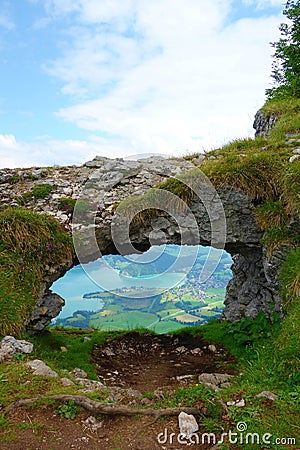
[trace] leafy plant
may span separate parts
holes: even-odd
[[[61,418],[72,419],[72,420],[76,418],[77,412],[78,414],[79,409],[75,404],[73,400],[68,401],[68,402],[58,406],[58,407],[55,411]]]
[[[251,345],[256,342],[263,338],[267,338],[271,336],[275,329],[279,331],[280,323],[280,319],[278,314],[274,314],[272,322],[268,319],[262,311],[252,320],[248,317],[240,321],[227,324],[227,334],[232,335],[233,339],[240,345]]]

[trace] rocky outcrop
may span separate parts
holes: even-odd
[[[65,300],[58,295],[48,290],[40,297],[40,298],[32,314],[29,322],[26,327],[28,333],[35,333],[41,331],[48,325],[49,325],[52,319],[58,316],[62,309],[65,304]]]
[[[12,359],[15,355],[30,354],[33,350],[33,344],[27,341],[23,340],[18,340],[12,336],[6,336],[2,339],[0,347],[0,362],[1,362],[6,359]]]
[[[257,131],[255,133],[255,137],[268,137],[270,131],[274,126],[278,118],[274,113],[269,114],[269,115],[264,112],[263,110],[259,110],[255,115],[255,119],[253,124],[253,128]]]
[[[281,301],[278,295],[278,280],[268,278],[264,266],[265,259],[262,254],[262,248],[258,248],[247,253],[234,255],[234,264],[232,265],[233,279],[228,282],[226,293],[225,306],[223,317],[231,321],[238,320],[242,317],[246,317],[255,318],[260,311],[264,311],[270,317],[274,311],[282,315]]]
[[[43,284],[39,298],[37,300],[36,305],[29,319],[25,325],[26,332],[29,334],[33,334],[41,331],[50,323],[53,318],[57,317],[65,304],[65,300],[58,295],[52,292],[50,288],[55,281],[60,278],[74,265],[75,261],[66,255],[65,260],[51,267],[47,266],[44,267]]]
[[[127,197],[145,194],[151,188],[171,177],[184,173],[195,167],[192,163],[183,159],[166,159],[155,157],[135,161],[97,157],[82,166],[0,170],[0,205],[23,206],[56,217],[69,232],[73,232],[75,243],[79,241],[84,251],[77,255],[80,262],[88,262],[102,255],[121,252],[125,254],[147,250],[151,244],[159,244],[168,243],[190,245],[210,245],[220,248],[225,248],[234,258],[233,272],[234,278],[228,285],[225,303],[224,317],[230,320],[237,320],[244,316],[255,317],[261,309],[269,315],[274,309],[280,313],[281,307],[277,293],[278,285],[276,277],[270,275],[270,271],[261,242],[262,233],[257,224],[254,215],[254,206],[250,198],[242,192],[226,187],[215,189],[202,177],[199,169],[196,185],[194,178],[188,179],[184,182],[191,186],[194,193],[188,209],[179,199],[176,208],[172,197],[156,197],[154,208],[159,212],[150,220],[133,227],[128,223],[128,212],[120,214],[116,205]],[[60,297],[50,292],[51,284],[65,273],[76,261],[66,260],[64,264],[57,267],[45,267],[44,287],[27,327],[28,331],[40,331],[58,314],[64,302]],[[47,189],[38,189],[44,185],[48,186]],[[72,207],[77,200],[74,213]]]

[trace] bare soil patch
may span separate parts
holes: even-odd
[[[215,352],[211,350],[211,346],[200,338],[185,334],[179,336],[173,335],[164,335],[142,334],[132,332],[119,339],[114,339],[102,345],[95,346],[93,352],[93,359],[98,365],[98,377],[104,384],[126,388],[134,388],[143,393],[152,391],[158,388],[178,386],[181,377],[191,376],[185,380],[195,381],[198,375],[204,372],[235,373],[233,368],[234,358],[219,345]]]
[[[234,373],[234,359],[221,347],[214,348],[200,338],[196,338],[188,334],[179,336],[173,335],[157,335],[132,332],[122,337],[94,347],[92,356],[98,367],[99,379],[113,391],[118,388],[134,392],[139,391],[142,395],[121,396],[119,402],[125,404],[151,406],[151,402],[145,393],[154,392],[156,399],[165,393],[172,394],[179,386],[194,385],[197,381],[198,375],[203,372]],[[0,450],[66,450],[70,449],[101,450],[157,450],[180,450],[188,447],[176,441],[179,431],[177,417],[172,417],[155,420],[150,417],[141,416],[125,417],[121,416],[107,417],[97,417],[99,427],[95,430],[85,422],[89,415],[87,411],[80,411],[74,420],[62,418],[55,412],[55,406],[35,406],[19,408],[10,412],[7,417],[10,422],[10,429],[0,431]],[[158,442],[158,436],[161,432],[161,442],[163,440],[167,429],[167,443]],[[188,448],[212,448],[208,445],[192,445]],[[175,433],[172,442],[170,437],[171,433]],[[201,398],[196,405],[201,407]]]

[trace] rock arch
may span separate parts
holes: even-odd
[[[65,168],[56,169],[55,177],[56,189],[48,200],[39,204],[39,209],[56,216],[70,230],[70,215],[62,214],[57,207],[58,200],[66,195],[66,189],[76,199],[82,185],[88,183],[88,192],[91,197],[97,195],[97,210],[95,214],[95,224],[91,228],[97,239],[97,244],[102,254],[117,253],[111,233],[111,225],[114,218],[114,205],[127,196],[134,194],[143,194],[151,187],[171,176],[187,171],[194,167],[191,162],[178,159],[165,160],[154,157],[137,161],[112,160],[107,158],[98,157],[81,167]],[[254,206],[250,198],[242,192],[225,187],[216,189],[224,208],[227,230],[225,244],[225,250],[232,255],[234,262],[232,269],[234,275],[227,287],[223,317],[231,321],[247,317],[254,318],[261,310],[269,316],[274,311],[281,314],[281,305],[278,293],[277,270],[266,260],[264,248],[261,243],[262,232],[256,222],[254,212]],[[150,247],[149,237],[150,233],[156,244],[165,243],[181,244],[182,231],[190,236],[189,245],[211,245],[211,223],[202,201],[196,196],[191,200],[190,208],[196,221],[199,239],[195,239],[194,226],[184,216],[182,230],[178,231],[178,225],[169,215],[162,211],[148,223],[131,230],[130,239],[137,250],[144,251]],[[65,266],[52,269],[51,276],[45,274],[45,286],[36,308],[27,326],[28,330],[39,331],[57,315],[63,301],[49,290],[54,280],[60,278],[70,267],[79,261],[66,261]],[[85,262],[93,260],[97,257],[94,246],[89,247],[89,241],[84,244],[86,248]],[[76,222],[73,231],[84,228],[84,224]],[[42,182],[51,182],[52,173]]]

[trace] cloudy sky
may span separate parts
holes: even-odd
[[[282,21],[282,0],[0,0],[0,167],[13,167],[60,164],[79,164],[98,154],[111,157],[119,157],[151,152],[174,155],[210,149],[234,139],[253,135],[252,125],[254,113],[264,103],[264,90],[270,86],[271,59],[272,49],[268,43],[279,38],[278,24]]]

